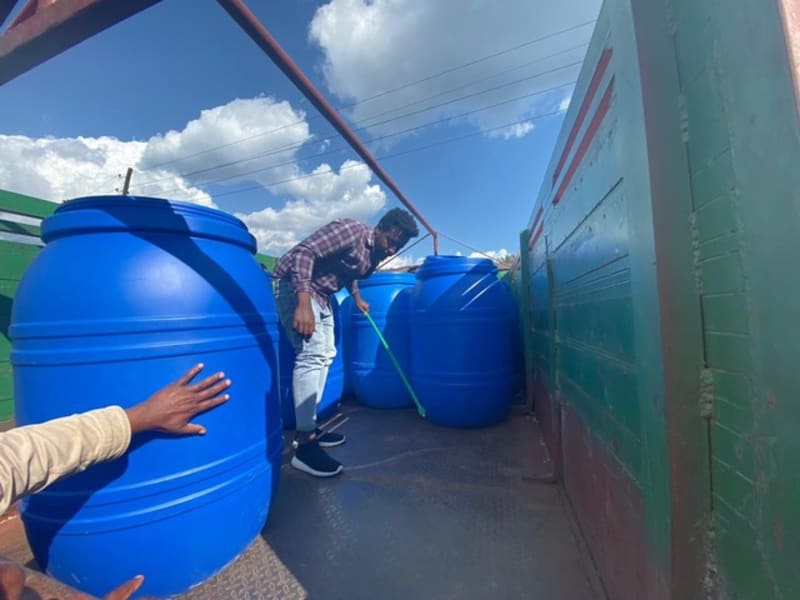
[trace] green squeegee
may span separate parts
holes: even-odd
[[[374,329],[381,343],[387,352],[394,366],[401,378],[414,402],[416,405],[419,415],[424,418],[426,417],[426,412],[418,398],[400,365],[381,332],[379,328],[368,312],[364,312],[364,314]]]

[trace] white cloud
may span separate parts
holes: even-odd
[[[237,214],[246,224],[258,241],[260,250],[271,255],[280,255],[317,228],[334,219],[346,217],[365,220],[382,209],[386,202],[386,195],[379,186],[370,184],[372,173],[364,163],[348,160],[343,163],[337,173],[325,163],[315,169],[316,176],[292,181],[281,185],[279,189],[292,197],[280,211],[270,208],[248,214]]]
[[[223,105],[202,111],[199,117],[187,123],[181,130],[153,136],[146,142],[121,140],[111,137],[87,138],[34,138],[0,135],[0,187],[59,202],[76,196],[117,193],[122,186],[122,176],[129,167],[135,167],[130,190],[132,194],[159,196],[190,201],[209,206],[216,205],[201,185],[215,181],[234,182],[248,180],[265,183],[303,174],[295,162],[298,149],[312,138],[302,112],[294,110],[288,102],[263,98],[237,99]]]
[[[523,137],[535,129],[535,125],[530,121],[525,121],[500,130],[493,131],[488,135],[491,137],[501,137],[506,140],[513,139],[517,139]]]
[[[557,3],[526,0],[478,0],[468,3],[457,0],[331,0],[317,10],[309,28],[309,36],[324,52],[323,72],[329,89],[344,101],[361,101],[377,94],[518,45],[527,44],[521,48],[359,104],[350,111],[358,123],[371,123],[493,88],[497,90],[443,106],[422,114],[371,128],[372,135],[386,134],[442,118],[449,117],[569,82],[577,77],[579,65],[531,78],[535,75],[582,60],[592,29],[590,25],[530,45],[525,43],[597,18],[601,0],[563,0]],[[515,101],[466,117],[471,123],[485,129],[531,118],[538,114],[556,110],[570,89],[564,86],[559,92]],[[508,138],[530,133],[531,128],[522,127],[509,136],[507,132],[498,135]],[[507,84],[519,79],[528,79],[512,85]]]
[[[417,265],[421,265],[424,261],[426,257],[416,257],[410,254],[402,254],[385,263],[385,266],[380,267],[379,270],[393,270]]]
[[[511,253],[510,253],[505,249],[503,248],[499,250],[488,250],[482,253],[472,252],[469,256],[469,258],[490,258],[494,260],[503,260],[509,257]]]
[[[0,187],[17,192],[57,202],[84,195],[117,194],[123,185],[123,176],[128,167],[137,163],[147,145],[143,142],[123,141],[110,137],[88,138],[32,138],[16,135],[12,136],[0,134]],[[188,186],[177,178],[171,177],[170,186],[181,186],[184,198],[203,205],[213,206],[213,202],[208,194],[199,189]]]
[[[294,110],[287,101],[280,101],[267,97],[250,99],[236,99],[224,105],[201,111],[199,118],[192,120],[180,131],[170,131],[165,134],[153,136],[148,142],[137,167],[147,172],[139,186],[147,190],[147,181],[157,180],[165,174],[178,173],[190,184],[201,185],[210,181],[233,181],[249,179],[263,183],[282,179],[295,174],[294,160],[300,147],[312,139],[303,111]]]
[[[154,136],[146,142],[121,140],[111,137],[89,138],[33,138],[0,134],[0,188],[59,202],[79,196],[118,193],[123,183],[121,177],[129,166],[136,166],[130,193],[190,201],[207,206],[217,206],[202,186],[208,181],[223,178],[230,183],[252,181],[265,185],[275,181],[285,181],[268,189],[283,201],[283,206],[237,215],[245,221],[258,241],[260,251],[279,255],[316,228],[332,219],[346,216],[367,221],[386,204],[386,193],[372,181],[372,173],[363,163],[349,160],[335,168],[323,163],[308,173],[296,163],[299,147],[313,140],[303,113],[292,108],[290,104],[269,98],[239,99],[204,111],[180,130]],[[268,155],[252,161],[245,160],[256,155]],[[221,169],[208,170],[226,163],[233,163]],[[268,135],[257,135],[265,131],[275,131]]]

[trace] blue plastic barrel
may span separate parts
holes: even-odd
[[[329,368],[328,375],[323,395],[317,406],[317,418],[320,422],[332,416],[336,411],[343,394],[344,380],[344,364],[340,301],[344,297],[341,292],[332,297],[331,302],[334,319],[334,330],[337,353]],[[290,340],[281,326],[280,335],[279,357],[280,369],[280,391],[283,423],[284,429],[294,429],[296,425],[296,419],[292,388],[292,381],[295,353]]]
[[[365,316],[353,304],[351,312],[352,341],[351,370],[354,393],[358,402],[373,408],[400,408],[412,406],[413,401],[374,329]],[[358,282],[361,297],[370,305],[370,314],[404,371],[408,372],[409,356],[409,325],[411,292],[416,281],[413,274],[407,273],[376,272],[365,280]]]
[[[354,301],[351,295],[347,292],[343,290],[341,294],[339,307],[341,339],[342,347],[343,381],[342,397],[353,395],[352,364],[352,314]]]
[[[499,422],[508,414],[513,394],[512,340],[513,300],[508,289],[497,277],[497,270],[491,260],[453,256],[432,256],[427,258],[417,273],[417,281],[412,302],[410,379],[430,421],[440,425],[456,427],[480,427]]]
[[[207,435],[178,437],[155,433],[138,434],[125,457],[97,466],[55,484],[23,502],[21,511],[29,542],[37,562],[52,576],[99,597],[136,574],[146,575],[141,594],[163,597],[182,592],[212,576],[240,555],[265,525],[278,477],[282,447],[277,385],[278,320],[270,287],[254,257],[255,241],[241,221],[223,212],[191,204],[151,198],[115,196],[76,199],[63,205],[42,224],[44,247],[24,275],[14,303],[10,330],[17,422],[22,426],[113,404],[129,407],[137,404],[199,362],[205,363],[204,377],[220,370],[233,380],[229,402],[194,419],[207,428]]]
[[[332,309],[334,317],[336,354],[329,370],[325,390],[318,406],[317,414],[319,420],[324,420],[334,415],[344,394],[345,369],[344,340],[344,325],[342,315],[342,304],[349,295],[346,290],[342,290],[332,297]]]

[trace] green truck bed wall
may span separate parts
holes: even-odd
[[[8,191],[0,190],[0,431],[13,426],[13,380],[9,357],[11,345],[8,334],[12,304],[18,283],[25,270],[41,248],[39,221],[53,213],[58,204]],[[255,258],[271,270],[274,265],[276,258],[258,253]]]
[[[785,31],[799,33],[786,16],[792,14],[790,0],[756,0],[735,5],[718,0],[606,0],[570,107],[523,240],[523,270],[530,296],[526,355],[534,404],[566,489],[611,598],[800,598],[800,537],[798,457],[800,453],[800,378],[793,363],[800,354],[800,336],[795,335],[800,274],[793,261],[800,253],[800,137],[794,55],[787,51]]]
[[[695,256],[695,275],[703,328],[704,394],[702,399],[710,430],[711,498],[713,517],[712,561],[717,594],[725,598],[800,598],[800,468],[800,393],[798,315],[800,236],[800,132],[796,83],[798,48],[787,54],[786,31],[797,42],[800,11],[793,0],[765,0],[736,3],[736,11],[723,1],[672,0],[675,55],[685,113],[686,154],[691,188],[691,231]]]
[[[11,346],[8,333],[12,303],[20,278],[41,247],[38,225],[30,224],[29,221],[38,221],[51,214],[58,205],[35,198],[1,190],[0,191],[0,221],[0,430],[10,427],[13,421],[13,382],[9,356]],[[23,223],[18,222],[18,217],[23,217]]]

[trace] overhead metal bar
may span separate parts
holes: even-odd
[[[433,237],[434,254],[438,254],[438,235],[414,205],[403,193],[338,113],[305,75],[299,67],[249,9],[241,0],[218,0],[218,2],[237,23],[270,58],[317,109],[337,130],[363,160],[369,165],[372,170],[394,193],[397,197],[414,215]]]
[[[58,0],[54,2],[30,0],[10,26],[0,37],[0,86],[79,43],[145,9],[156,4],[162,0]],[[9,7],[3,5],[0,9],[0,16],[7,17],[13,7],[13,1]],[[4,16],[1,11],[7,8],[8,12]]]

